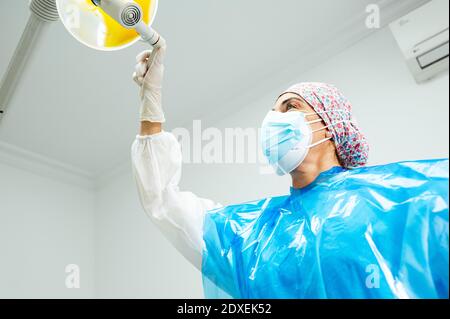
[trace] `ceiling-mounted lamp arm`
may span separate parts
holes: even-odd
[[[32,0],[30,4],[31,15],[15,51],[0,84],[0,120],[2,119],[21,79],[25,70],[26,66],[32,55],[39,38],[43,33],[48,23],[59,19],[58,12],[56,6],[55,0]]]

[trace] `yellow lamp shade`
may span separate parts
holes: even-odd
[[[135,43],[140,39],[140,35],[133,29],[127,29],[121,25],[90,0],[56,0],[58,10],[61,20],[68,31],[80,42],[94,49],[108,51],[119,50],[127,47]],[[143,12],[142,21],[150,27],[156,15],[158,4],[158,0],[133,0],[141,6]]]

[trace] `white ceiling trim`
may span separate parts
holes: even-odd
[[[95,181],[95,186],[98,190],[105,186],[108,185],[113,182],[118,178],[128,174],[129,175],[130,175],[132,171],[131,154],[130,154],[129,158],[125,160],[120,164],[114,167],[113,169],[105,171],[99,174],[95,175],[94,179]]]
[[[227,115],[226,110],[236,109],[240,106],[247,105],[263,92],[269,92],[276,88],[283,89],[290,84],[288,80],[297,78],[301,73],[323,62],[377,31],[366,28],[365,21],[368,13],[362,12],[360,16],[348,22],[345,27],[331,33],[327,41],[310,42],[300,54],[302,61],[287,61],[286,68],[261,78],[268,80],[263,80],[249,88],[245,88],[241,94],[231,100],[225,101],[223,107],[217,107],[215,113],[211,116],[205,116],[201,119],[208,125],[221,120]],[[0,141],[0,162],[41,175],[90,189],[94,189],[112,180],[117,176],[127,173],[130,168],[129,159],[123,159],[123,163],[112,169],[96,174],[92,174],[77,168],[8,144]],[[431,0],[409,0],[405,1],[391,0],[384,0],[377,2],[381,10],[381,23],[383,27],[407,13],[426,3]],[[187,127],[192,123],[186,123]]]
[[[23,149],[0,141],[0,163],[33,173],[45,177],[65,183],[89,189],[95,189],[95,183],[94,176],[82,170],[29,151]]]

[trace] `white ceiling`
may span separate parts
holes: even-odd
[[[171,127],[185,125],[195,118],[207,117],[221,109],[233,112],[233,108],[217,107],[252,89],[264,79],[270,85],[270,75],[300,60],[305,49],[340,36],[340,30],[348,30],[352,22],[364,20],[366,4],[378,2],[387,10],[396,5],[397,10],[392,19],[425,1],[417,0],[277,0],[230,0],[226,1],[210,0],[183,1],[177,0],[161,0],[155,26],[166,38],[169,46],[164,94],[164,105]],[[85,47],[72,38],[59,22],[53,24],[37,49],[23,81],[5,117],[0,123],[0,141],[53,159],[93,174],[98,174],[121,163],[127,157],[132,140],[137,131],[138,109],[137,89],[131,79],[136,54],[146,47],[141,43],[122,51],[110,53],[98,52]],[[0,0],[0,74],[4,72],[28,17],[27,0]],[[355,26],[362,34],[367,33],[362,22]],[[192,34],[198,40],[191,42]]]

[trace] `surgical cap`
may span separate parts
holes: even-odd
[[[369,146],[365,137],[361,132],[354,119],[352,113],[352,106],[345,96],[333,85],[321,83],[300,83],[291,87],[281,95],[292,93],[301,96],[321,117],[328,126],[337,149],[337,154],[342,165],[347,168],[355,168],[367,164],[369,151]]]

